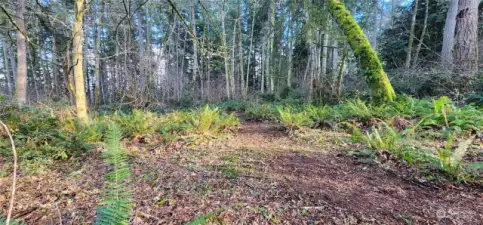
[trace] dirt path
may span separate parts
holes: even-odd
[[[305,141],[290,138],[283,132],[278,130],[274,125],[261,123],[249,123],[243,125],[235,138],[202,148],[186,151],[179,151],[178,162],[161,157],[164,161],[157,166],[158,170],[163,172],[157,183],[149,185],[163,187],[162,196],[155,201],[147,200],[146,207],[137,207],[138,211],[146,212],[160,219],[157,223],[181,223],[200,215],[223,208],[218,218],[228,224],[420,224],[483,224],[483,191],[461,186],[452,188],[444,187],[436,188],[420,186],[405,179],[389,174],[377,166],[363,163],[346,156],[338,157],[336,152],[323,150]],[[324,142],[329,146],[336,144],[338,135],[327,131]],[[166,201],[160,209],[149,207],[157,201]],[[229,172],[237,171],[238,177]],[[151,167],[146,170],[157,170]],[[152,193],[142,197],[147,198]]]
[[[133,195],[135,203],[134,214],[131,224],[183,224],[201,215],[216,212],[211,218],[212,223],[239,224],[483,224],[483,190],[455,184],[443,185],[436,187],[422,186],[387,172],[376,165],[368,164],[340,153],[341,148],[357,148],[341,142],[344,135],[333,132],[320,132],[318,138],[291,138],[272,124],[262,123],[244,123],[237,134],[192,148],[183,147],[182,142],[170,146],[137,144],[128,146],[129,151],[133,156]],[[19,196],[16,205],[15,216],[31,224],[61,224],[91,224],[95,217],[95,210],[102,186],[102,176],[107,171],[97,153],[90,153],[85,161],[77,162],[76,166],[65,165],[48,174],[20,177],[18,185]],[[9,183],[8,179],[0,179],[0,201],[2,209],[6,209]]]

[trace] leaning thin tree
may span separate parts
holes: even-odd
[[[387,76],[382,67],[382,65],[376,53],[373,49],[364,33],[351,14],[339,0],[328,0],[328,10],[338,22],[339,26],[347,37],[349,45],[351,46],[355,56],[359,59],[361,67],[365,72],[365,79],[371,89],[373,97],[377,102],[386,102],[393,101],[396,96],[395,92]]]

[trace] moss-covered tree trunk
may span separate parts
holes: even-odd
[[[83,26],[83,16],[86,9],[84,0],[76,0],[75,5],[74,17],[73,36],[73,60],[74,68],[75,94],[74,93],[76,108],[77,116],[80,121],[85,124],[88,122],[87,103],[83,70],[83,54],[82,48]]]
[[[349,43],[355,55],[359,60],[362,68],[365,72],[365,79],[371,88],[374,99],[378,102],[385,102],[392,101],[396,96],[388,78],[382,67],[382,65],[376,53],[373,49],[364,33],[351,14],[339,0],[328,0],[328,9],[332,15],[338,22],[339,25],[347,37]]]

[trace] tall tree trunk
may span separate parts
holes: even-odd
[[[64,73],[65,73],[63,77],[64,83],[69,99],[69,101],[73,104],[75,104],[74,96],[75,92],[75,90],[72,73],[71,60],[71,42],[69,39],[66,44],[65,58],[64,63],[65,61],[64,69]]]
[[[195,8],[195,0],[191,0],[190,10],[191,12],[191,26],[193,38],[193,68],[192,81],[190,85],[191,94],[194,98],[196,96],[195,93],[195,89],[196,81],[198,74],[198,44],[196,39],[197,39],[196,23]]]
[[[255,27],[255,16],[257,11],[256,2],[258,1],[252,1],[252,19],[251,24],[250,43],[248,55],[248,58],[246,74],[246,78],[245,83],[246,81],[245,88],[245,96],[246,96],[248,91],[249,85],[249,78],[251,62],[251,56],[253,49],[253,39]],[[256,74],[253,75],[254,79]],[[255,79],[252,80],[255,81]]]
[[[453,51],[455,34],[456,24],[456,17],[458,13],[458,6],[459,0],[450,0],[448,7],[444,29],[443,40],[441,55],[441,66],[451,71],[453,63]]]
[[[334,88],[336,80],[337,71],[339,62],[339,49],[337,36],[336,34],[333,38],[332,45],[332,51],[331,74],[331,78],[332,84],[331,82],[332,93],[334,93]]]
[[[339,68],[338,74],[337,87],[337,96],[339,103],[340,101],[342,92],[343,84],[343,79],[345,63],[346,59],[348,55],[347,47],[342,50],[344,51]]]
[[[126,27],[124,27],[123,30],[124,49],[124,55],[123,66],[124,76],[123,81],[125,82],[121,82],[121,91],[123,91],[123,92],[127,90],[127,87],[126,82],[128,78],[128,73],[129,73],[127,64],[128,62],[128,42],[130,45],[130,39]],[[122,102],[122,97],[121,99],[121,104]]]
[[[100,75],[99,77],[100,71],[100,50],[102,26],[102,19],[104,8],[102,5],[101,7],[97,13],[97,26],[96,33],[95,48],[94,52],[95,56],[95,86],[94,90],[95,108],[97,110],[99,109],[100,99]]]
[[[136,69],[133,74],[133,93],[135,93],[136,98],[138,98],[136,103],[139,104],[144,105],[144,103],[148,101],[147,98],[147,92],[146,83],[147,85],[146,60],[145,53],[146,47],[144,41],[146,40],[145,35],[143,28],[143,11],[140,7],[140,9],[136,11],[137,24],[130,34],[131,34],[134,40],[136,40],[136,33],[138,37],[138,52],[139,56],[137,58],[132,54],[133,61],[137,61],[137,65]],[[145,1],[138,0],[139,7]]]
[[[267,74],[270,78],[270,93],[274,93],[274,75],[272,67],[274,55],[274,49],[275,29],[275,21],[276,7],[275,0],[271,0],[270,4],[269,15],[269,45],[268,47],[269,51],[268,56],[271,60],[269,62],[267,66],[268,74]]]
[[[473,76],[478,70],[478,10],[478,6],[481,0],[460,0],[459,5],[459,11],[457,17],[456,42],[455,49],[455,64],[458,68],[458,72],[465,73],[465,75]]]
[[[7,88],[8,92],[8,96],[11,97],[13,93],[13,84],[11,80],[9,65],[7,55],[8,55],[7,48],[7,43],[6,41],[2,39],[1,41],[2,45],[3,56],[4,68],[6,79]]]
[[[46,95],[46,97],[52,98],[53,88],[53,73],[49,71],[49,67],[45,60],[43,63],[41,59],[41,62],[42,74],[44,79],[43,83],[44,87],[44,95]],[[48,58],[47,55],[46,50],[47,52],[47,45],[48,44],[44,43],[44,48],[40,50],[39,54],[39,58],[42,59],[46,59]]]
[[[26,5],[25,4],[25,0],[18,0],[17,3],[16,17],[16,21],[19,31],[18,29],[16,33],[17,43],[17,75],[15,91],[15,96],[17,100],[18,100],[20,104],[25,104],[27,100],[27,60],[26,37],[24,36],[27,32],[24,22],[24,14]]]
[[[309,55],[307,63],[306,72],[304,78],[306,78],[308,73],[309,80],[305,79],[304,79],[306,82],[308,86],[308,101],[312,103],[313,93],[313,87],[315,83],[314,76],[314,72],[313,68],[316,63],[314,59],[315,58],[314,53],[314,41],[313,32],[311,27],[309,27],[307,33],[307,35],[306,39],[309,45]],[[307,1],[304,1],[304,7],[305,21],[308,22],[310,21],[310,5],[311,3]]]
[[[58,94],[58,88],[59,84],[58,80],[59,76],[57,63],[58,63],[57,54],[57,40],[55,37],[55,35],[52,35],[52,53],[51,51],[52,59],[51,57],[52,63],[52,68],[53,86],[53,94],[56,95]]]
[[[83,16],[86,10],[85,5],[86,4],[84,0],[76,0],[75,3],[74,17],[73,34],[73,56],[75,88],[75,99],[77,116],[81,122],[85,124],[88,122],[87,105],[84,77],[82,65],[83,65],[83,48],[82,44],[83,30]]]
[[[381,9],[379,4],[379,0],[373,0],[373,8],[374,8],[373,12],[373,16],[374,24],[372,28],[373,28],[371,35],[370,42],[373,49],[377,49],[377,35],[379,26],[381,21],[378,19],[379,13],[379,12],[383,10]]]
[[[413,45],[415,28],[417,12],[418,8],[419,2],[418,0],[414,0],[414,4],[412,13],[412,17],[410,31],[408,44],[407,53],[405,64],[405,69],[409,69],[410,67],[412,51],[412,47]]]
[[[15,55],[11,47],[11,45],[7,45],[7,51],[9,54],[10,64],[13,77],[13,84],[16,85],[17,75],[17,64],[15,59]],[[13,88],[15,89],[15,85]]]
[[[353,51],[355,56],[359,59],[361,67],[365,72],[365,79],[372,91],[372,94],[376,102],[384,102],[393,101],[396,95],[388,78],[382,67],[382,65],[376,53],[372,48],[359,25],[357,23],[354,18],[341,2],[338,0],[328,0],[328,8],[333,17],[337,20],[339,25],[344,32]]]
[[[425,15],[424,19],[422,32],[420,38],[419,37],[419,42],[416,48],[414,56],[413,64],[413,68],[417,68],[415,67],[418,65],[418,61],[419,55],[426,33],[427,27],[427,23],[429,11],[429,0],[425,0]]]
[[[294,13],[296,6],[296,1],[293,1],[291,6],[290,9],[290,19],[288,23],[289,30],[288,51],[288,65],[287,82],[287,86],[289,89],[292,87],[292,83],[293,57],[293,51],[295,35],[295,30],[293,24],[294,26],[295,17]]]
[[[28,62],[29,65],[30,63],[30,74],[32,75],[31,80],[33,82],[30,82],[31,87],[30,88],[26,87],[30,90],[33,90],[35,94],[35,96],[30,98],[33,99],[31,100],[38,101],[40,96],[39,89],[37,85],[37,72],[36,65],[38,65],[36,59],[37,61],[36,53],[36,49],[34,48],[30,48],[32,49],[27,49],[28,54],[30,54],[30,59]],[[36,42],[35,45],[38,45],[38,42]],[[33,89],[32,87],[33,85]]]
[[[236,58],[235,60],[236,41],[236,28],[237,26],[235,21],[233,27],[233,32],[231,44],[231,55],[230,59],[231,65],[230,63],[231,69],[231,73],[232,75],[230,81],[231,90],[231,94],[234,98],[236,95],[236,86],[235,79],[236,75],[235,70],[235,66]]]
[[[325,31],[325,33],[323,35],[322,47],[321,68],[320,74],[322,79],[321,80],[321,81],[325,79],[326,76],[327,78],[327,69],[328,51],[329,39],[330,39],[328,31]]]
[[[117,95],[116,95],[119,90],[120,84],[120,79],[121,81],[119,74],[120,65],[119,61],[119,35],[116,31],[116,35],[115,40],[116,40],[115,45],[115,69],[113,81],[113,90],[112,95],[113,99],[110,100],[114,100],[115,99]]]
[[[261,51],[260,54],[260,68],[261,68],[259,84],[260,82],[260,91],[263,95],[264,91],[264,84],[265,66],[265,56],[266,46],[263,42],[263,38],[265,37],[262,37]]]
[[[225,1],[227,0],[223,0],[223,2],[221,10],[221,14],[222,40],[222,47],[225,69],[226,94],[228,99],[232,98],[231,97],[230,81],[231,79],[229,61],[227,52],[228,50],[226,44],[226,37],[225,18]]]
[[[152,8],[151,4],[151,0],[147,0],[146,13],[145,11],[146,19],[146,46],[145,53],[147,61],[146,64],[146,74],[147,78],[146,79],[147,84],[147,89],[154,89],[155,86],[151,85],[154,79],[154,77],[153,79],[154,74],[152,70],[152,65],[151,46],[151,42],[152,30],[151,32],[152,26],[151,21],[152,17],[150,9]]]
[[[241,93],[244,100],[246,97],[245,83],[244,74],[244,61],[243,52],[244,54],[243,47],[243,43],[242,24],[242,18],[241,1],[237,0],[238,21],[238,31],[239,35],[238,44],[239,61],[240,79],[240,83]]]

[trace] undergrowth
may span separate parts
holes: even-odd
[[[94,144],[100,142],[104,128],[102,124],[96,124],[82,125],[75,120],[73,114],[67,110],[60,112],[51,112],[37,108],[29,107],[21,107],[15,104],[0,105],[0,119],[6,123],[12,134],[18,150],[18,155],[23,173],[32,173],[43,172],[46,165],[51,164],[56,160],[65,160],[78,155],[92,148]],[[10,145],[5,137],[0,140],[0,156],[7,158],[11,157],[10,152]]]
[[[353,134],[353,141],[363,143],[369,150],[378,152],[383,151],[390,152],[400,159],[408,163],[433,170],[441,171],[452,179],[469,181],[481,179],[482,167],[482,162],[465,163],[463,157],[471,146],[471,142],[454,149],[448,147],[436,149],[430,146],[423,146],[427,142],[446,142],[447,133],[451,133],[460,139],[467,140],[469,136],[481,135],[483,128],[483,110],[473,105],[458,107],[447,97],[431,100],[421,100],[406,96],[401,96],[393,102],[381,105],[369,104],[359,99],[349,100],[341,104],[333,106],[324,105],[300,104],[293,105],[267,104],[258,105],[254,104],[248,105],[245,111],[247,118],[254,120],[270,120],[279,122],[289,133],[304,128],[349,128]],[[443,158],[446,158],[454,158],[449,162]],[[455,155],[459,155],[456,160]]]

